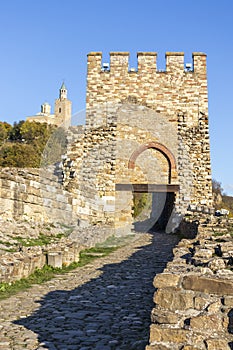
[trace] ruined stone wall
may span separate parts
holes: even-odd
[[[175,210],[178,216],[185,214],[189,205],[193,203],[208,207],[212,206],[211,172],[209,146],[207,81],[206,72],[206,55],[202,53],[193,53],[193,70],[184,69],[184,54],[179,52],[166,52],[166,71],[157,71],[156,62],[157,54],[152,52],[138,52],[138,69],[131,69],[128,64],[129,54],[124,52],[110,52],[110,69],[102,68],[102,53],[95,52],[88,54],[87,92],[86,101],[86,127],[70,128],[68,132],[70,138],[66,157],[63,161],[63,185],[73,196],[73,210],[84,222],[94,224],[104,223],[119,226],[126,224],[130,227],[132,220],[132,191],[116,192],[116,184],[160,184],[179,185],[179,190],[176,194],[176,205]]]
[[[190,240],[183,239],[174,250],[174,257],[173,261],[169,263],[163,273],[156,276],[154,280],[154,285],[157,289],[154,296],[155,305],[151,313],[152,322],[150,333],[150,345],[146,346],[146,350],[181,350],[209,350],[232,349],[233,341],[233,303],[232,262],[233,242],[231,236],[228,234],[219,233],[215,236],[210,236],[205,229],[205,233],[199,235],[196,239]]]
[[[35,233],[35,226],[25,221],[10,222],[1,220],[1,231],[3,232],[4,228],[8,227],[8,231],[4,233],[8,237],[7,245],[4,245],[2,240],[0,246],[0,282],[13,282],[22,278],[26,278],[37,269],[41,269],[46,265],[61,268],[69,265],[74,262],[78,262],[80,251],[87,248],[93,247],[98,243],[102,243],[108,238],[113,235],[113,231],[108,227],[100,227],[82,228],[75,226],[70,226],[68,230],[72,231],[69,235],[65,234],[59,239],[54,236],[54,242],[43,246],[23,246],[17,250],[16,244],[13,244],[19,236],[19,232],[23,230],[23,237],[30,240]],[[40,225],[40,230],[48,229],[49,225],[44,227],[40,223],[36,223]],[[65,233],[66,224],[60,231],[61,233]],[[13,252],[11,252],[9,248],[12,248]]]
[[[72,263],[79,261],[79,253],[83,246],[78,246],[74,243],[68,240],[59,244],[54,244],[49,246],[37,247],[31,247],[29,248],[25,247],[21,252],[6,253],[0,255],[0,283],[5,282],[13,282],[21,279],[26,278],[31,274],[37,269],[42,269],[45,265],[49,265],[55,267],[62,268],[62,266],[67,266]]]
[[[73,195],[63,189],[61,185],[57,183],[57,178],[47,169],[28,169],[6,168],[2,168],[0,174],[0,199],[1,217],[7,219],[24,219],[44,222],[51,221],[69,223],[77,219],[73,212]]]
[[[115,139],[115,128],[111,125],[89,129],[84,126],[73,127],[69,128],[67,135],[67,151],[59,165],[58,173],[60,173],[61,182],[66,190],[73,194],[73,210],[78,216],[80,225],[85,226],[90,224],[94,225],[99,224],[109,224],[113,225],[114,221],[114,203],[112,203],[112,198],[114,201],[115,191],[115,155],[116,151],[114,146],[116,142]]]
[[[184,53],[170,52],[166,54],[166,71],[158,71],[156,65],[157,54],[152,52],[138,53],[138,69],[129,69],[128,62],[129,54],[124,52],[116,52],[110,53],[110,69],[102,68],[102,53],[95,52],[88,55],[87,93],[86,98],[86,124],[72,145],[68,147],[66,167],[65,173],[69,174],[69,161],[73,161],[72,170],[77,175],[72,179],[68,176],[64,181],[65,187],[74,193],[77,200],[75,209],[82,220],[93,223],[113,224],[117,226],[127,224],[130,228],[132,205],[132,191],[128,191],[119,193],[114,190],[117,183],[139,184],[172,184],[179,185],[179,191],[176,195],[176,213],[184,216],[190,203],[212,207],[211,172],[209,146],[208,113],[208,103],[206,69],[206,55],[202,53],[193,53],[193,70],[184,69]],[[122,223],[118,224],[119,219]]]
[[[211,172],[210,153],[209,134],[208,117],[200,112],[198,124],[195,126],[190,127],[187,123],[187,118],[185,114],[178,117],[178,125],[179,149],[178,166],[179,172],[180,194],[180,206],[187,207],[188,203],[199,205],[210,208],[213,204],[212,197],[212,181]]]

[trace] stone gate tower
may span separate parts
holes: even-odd
[[[86,125],[77,142],[76,150],[82,146],[83,151],[77,159],[74,153],[75,147],[70,148],[69,157],[73,160],[77,175],[75,179],[69,181],[68,186],[72,187],[78,195],[77,210],[81,218],[93,223],[110,223],[119,231],[129,229],[132,225],[132,212],[133,208],[132,195],[136,193],[152,193],[151,215],[146,221],[151,225],[158,220],[165,222],[171,229],[178,225],[180,219],[190,207],[207,212],[212,206],[212,193],[208,117],[208,102],[206,64],[206,54],[198,52],[193,53],[191,65],[184,66],[184,52],[166,52],[166,71],[157,70],[156,62],[157,54],[153,52],[141,52],[137,54],[138,64],[137,68],[129,68],[129,52],[110,52],[110,64],[102,62],[102,52],[91,52],[88,56],[86,111]]]

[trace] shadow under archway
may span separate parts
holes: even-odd
[[[146,193],[133,193],[134,197],[134,204],[136,196],[140,199],[140,194],[143,199],[145,195],[147,195],[146,200],[144,206],[141,204],[142,209],[139,215],[135,217],[134,226],[134,231],[139,232],[151,232],[151,233],[159,231],[170,232],[166,230],[167,226],[170,219],[173,211],[175,207],[175,192],[154,192],[150,193],[144,192]]]
[[[29,329],[38,335],[39,342],[44,344],[42,349],[59,350],[144,350],[149,338],[150,314],[153,307],[153,298],[154,288],[152,283],[155,275],[162,272],[168,261],[172,259],[172,249],[178,242],[178,236],[156,233],[151,236],[151,244],[142,246],[126,260],[116,264],[106,264],[101,269],[102,275],[70,291],[58,290],[49,293],[38,302],[42,305],[35,313],[14,323]]]

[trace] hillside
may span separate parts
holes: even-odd
[[[223,208],[229,210],[230,214],[228,215],[231,217],[233,217],[233,196],[229,196],[224,193],[220,182],[213,180],[212,183],[213,187],[214,205],[215,209],[217,210]]]
[[[0,167],[29,167],[38,168],[41,163],[41,157],[45,147],[49,140],[56,127],[43,123],[32,122],[24,121],[20,121],[12,126],[5,122],[0,122]]]

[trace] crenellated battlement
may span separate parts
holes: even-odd
[[[157,52],[137,52],[137,69],[133,70],[129,66],[129,52],[110,52],[110,59],[109,68],[103,66],[102,57],[102,52],[92,52],[88,54],[88,71],[90,74],[93,70],[96,72],[98,71],[106,74],[111,73],[119,72],[127,74],[128,73],[134,73],[151,72],[161,73],[161,71],[157,70]],[[166,68],[165,72],[172,74],[173,73],[186,73],[187,71],[190,73],[199,73],[206,74],[206,54],[201,52],[194,52],[192,55],[192,65],[191,69],[186,70],[184,63],[184,52],[166,52],[165,56],[166,62]]]
[[[166,64],[165,70],[159,70],[157,66],[157,52],[138,52],[136,66],[132,67],[129,59],[130,55],[129,52],[110,52],[110,57],[109,62],[104,61],[101,52],[90,52],[88,58],[87,91],[86,100],[88,113],[87,114],[87,125],[101,125],[106,122],[103,112],[100,116],[93,117],[90,109],[94,110],[102,104],[111,103],[116,105],[122,101],[133,100],[140,104],[162,113],[175,122],[179,111],[189,112],[188,123],[193,124],[198,123],[198,111],[201,110],[206,116],[208,112],[208,98],[207,85],[206,62],[206,54],[199,52],[193,52],[191,60],[187,62],[184,52],[166,52],[165,56]],[[174,109],[178,111],[174,118]]]

